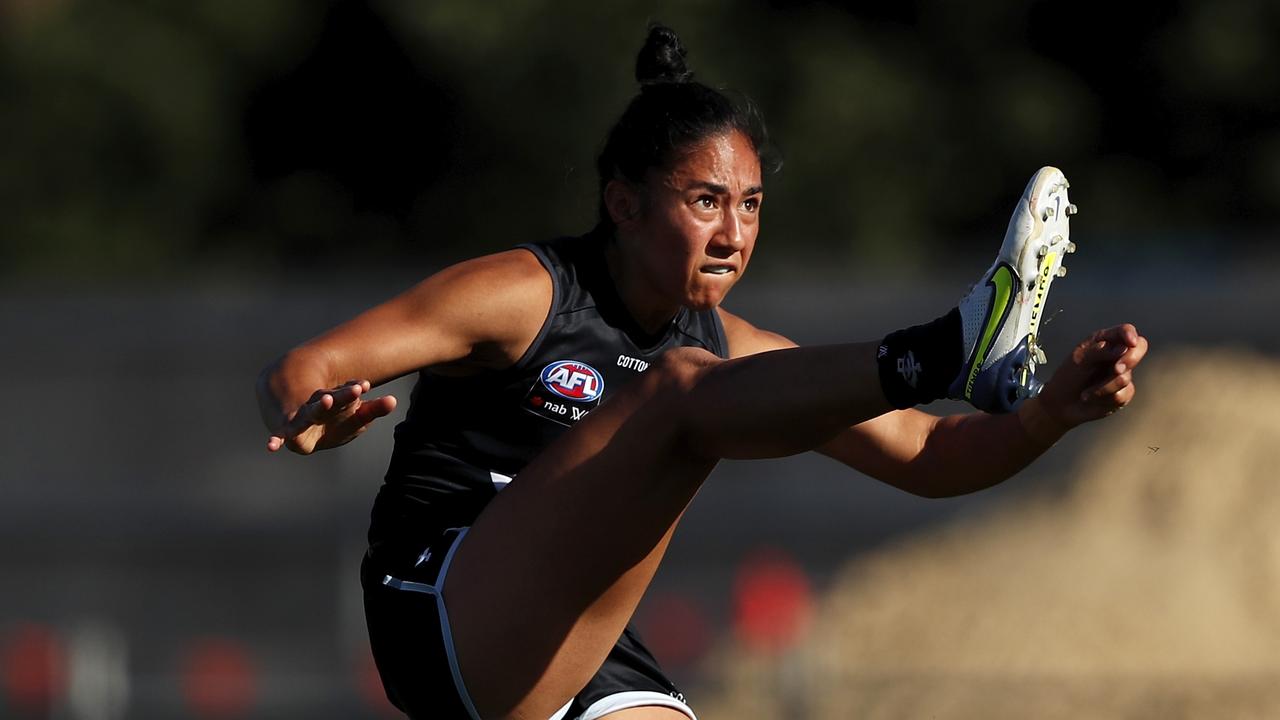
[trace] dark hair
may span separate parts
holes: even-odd
[[[637,56],[635,73],[641,89],[611,129],[597,161],[600,184],[600,201],[598,229],[610,229],[614,226],[603,200],[604,187],[613,179],[624,179],[641,184],[648,169],[665,167],[676,153],[709,138],[734,130],[742,132],[752,144],[766,171],[774,171],[779,164],[773,159],[763,118],[753,103],[742,94],[732,98],[726,93],[694,81],[685,61],[687,52],[672,29],[656,23],[651,25],[646,42]]]

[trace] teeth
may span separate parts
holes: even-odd
[[[721,275],[729,273],[732,269],[725,267],[716,267],[712,268],[709,268],[703,271],[712,274]]]
[[[1065,211],[1066,215],[1070,216],[1074,215],[1078,213],[1078,207],[1074,204],[1068,204]]]

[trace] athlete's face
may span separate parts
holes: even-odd
[[[634,267],[642,273],[641,283],[659,299],[698,310],[716,307],[746,269],[759,229],[759,215],[763,197],[759,156],[748,139],[741,132],[734,131],[705,140],[681,153],[668,168],[650,170],[638,195],[639,211],[633,220],[619,224],[619,234]]]

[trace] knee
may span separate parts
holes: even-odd
[[[660,413],[670,421],[681,415],[704,377],[710,370],[724,361],[713,354],[698,348],[676,348],[661,355],[632,383],[628,385],[612,403],[616,408],[625,408],[627,413]]]
[[[723,361],[712,353],[698,348],[676,348],[663,354],[646,373],[651,392],[659,395],[683,398],[690,394],[704,375],[712,368]]]
[[[650,371],[665,383],[677,388],[690,388],[713,367],[720,364],[724,361],[699,347],[678,347],[663,353]]]

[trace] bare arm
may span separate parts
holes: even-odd
[[[1146,353],[1147,343],[1131,325],[1099,331],[1081,343],[1049,382],[1041,396],[1023,403],[1016,414],[998,415],[979,413],[939,417],[913,409],[893,411],[846,429],[817,450],[867,475],[914,494],[927,497],[947,497],[969,493],[1000,483],[1031,463],[1072,427],[1109,414],[1133,400],[1132,371]],[[796,345],[785,337],[759,329],[721,309],[732,356],[740,356]]]
[[[853,427],[817,450],[881,481],[918,496],[938,498],[967,494],[995,485],[1013,476],[1046,451],[1066,430],[1061,425],[1046,423],[1039,432],[1029,429],[1036,413],[1027,403],[1039,403],[1037,398],[1023,404],[1017,413],[999,415],[976,413],[939,417],[913,409],[895,411]]]
[[[397,402],[390,396],[367,401],[363,396],[373,387],[425,367],[438,367],[443,373],[462,374],[509,366],[529,347],[549,312],[553,289],[550,277],[530,252],[515,250],[460,263],[435,274],[408,291],[295,348],[265,368],[259,376],[257,390],[260,412],[271,435],[268,450],[286,447],[302,454],[343,444],[362,433],[372,421],[391,412]]]

